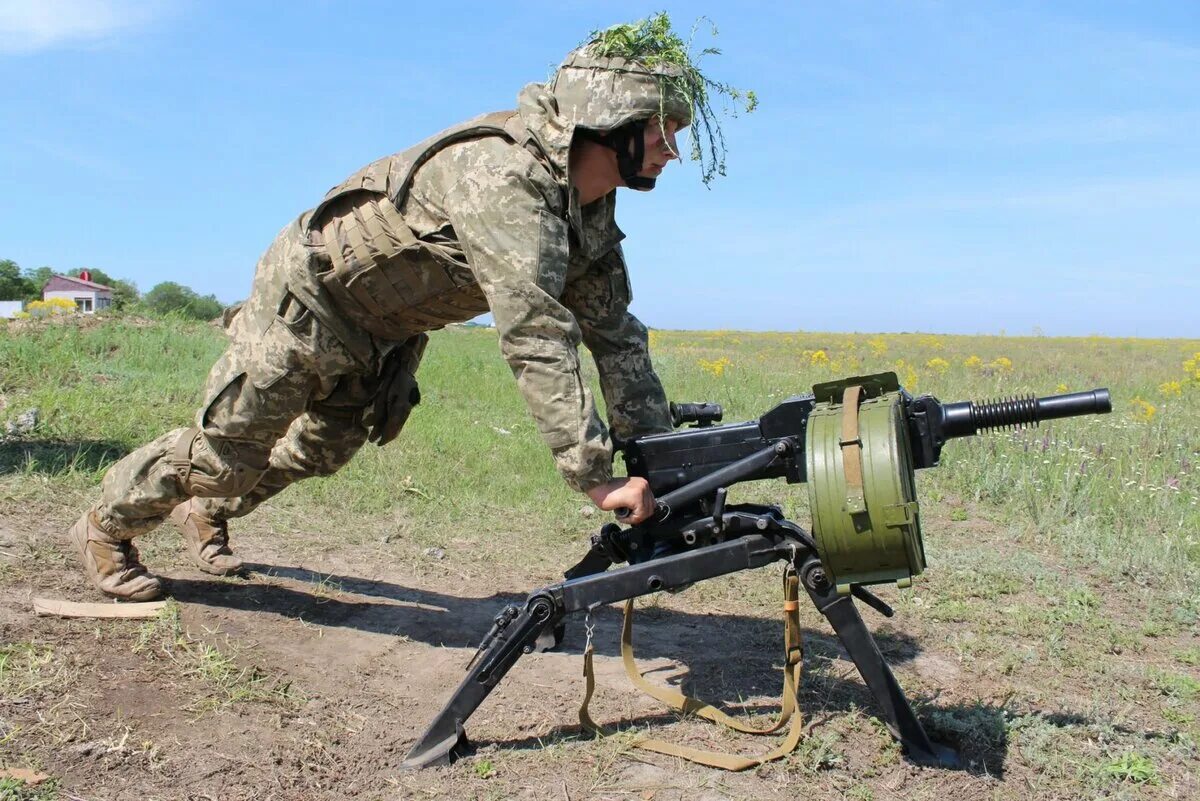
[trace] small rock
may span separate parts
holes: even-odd
[[[579,516],[586,518],[592,518],[596,513],[596,508],[591,505],[582,505],[579,510]]]
[[[6,434],[13,436],[23,436],[31,433],[38,423],[39,417],[39,410],[36,408],[31,408],[21,414],[13,420],[6,423]]]
[[[84,742],[71,747],[71,750],[81,756],[92,756],[97,750],[99,744],[95,742]]]
[[[428,556],[437,560],[441,560],[445,558],[445,550],[439,547],[430,547],[423,551],[424,555]]]

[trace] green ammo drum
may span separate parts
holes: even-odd
[[[849,594],[852,584],[876,584],[894,581],[903,588],[926,568],[916,496],[909,437],[904,408],[904,397],[894,372],[819,384],[813,388],[816,404],[806,426],[807,479],[815,540],[823,563],[839,594]]]

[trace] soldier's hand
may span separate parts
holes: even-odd
[[[588,490],[586,494],[598,508],[604,511],[616,511],[623,508],[630,510],[630,514],[622,520],[631,524],[638,524],[650,517],[655,509],[655,499],[646,478],[636,477],[618,478]]]

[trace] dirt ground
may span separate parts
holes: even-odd
[[[811,608],[804,611],[806,669],[801,701],[809,737],[790,760],[734,775],[631,748],[640,733],[726,750],[761,753],[768,745],[697,720],[681,720],[629,688],[617,650],[619,609],[601,609],[596,616],[598,693],[592,715],[623,733],[600,741],[580,732],[575,712],[582,694],[583,625],[574,620],[562,652],[525,656],[467,724],[477,753],[452,765],[412,773],[398,770],[409,748],[444,702],[497,610],[549,578],[421,550],[388,562],[370,547],[338,548],[335,556],[272,533],[266,520],[246,521],[235,532],[235,547],[253,565],[246,579],[212,579],[187,566],[171,527],[142,540],[145,560],[167,578],[179,611],[156,622],[75,620],[34,617],[33,596],[100,601],[83,583],[66,545],[64,512],[49,508],[16,510],[0,517],[0,641],[11,649],[0,702],[0,765],[37,767],[53,777],[51,794],[15,798],[149,799],[635,799],[645,801],[788,798],[819,792],[824,797],[866,799],[1081,797],[1197,798],[1195,750],[1148,705],[1095,684],[1122,681],[1129,659],[1144,667],[1197,644],[1194,632],[1151,640],[1136,653],[1093,653],[1107,668],[1084,664],[1065,681],[1061,663],[1028,659],[1006,673],[1005,660],[1024,649],[1037,653],[1046,631],[1029,631],[1029,641],[971,658],[972,620],[946,622],[902,611],[891,621],[862,612],[934,737],[961,749],[964,765],[955,771],[909,765],[875,716],[871,698],[823,620]],[[657,680],[681,684],[698,695],[735,700],[766,713],[777,707],[782,627],[766,598],[776,589],[775,571],[728,579],[718,592],[667,596],[641,616],[636,631],[640,663]],[[1158,773],[1154,781],[1096,779],[1087,761],[1128,748],[1154,755]],[[1003,553],[1005,533],[985,523],[938,521],[932,526],[953,543],[991,543]],[[1019,587],[1010,595],[1036,607],[1041,600]]]

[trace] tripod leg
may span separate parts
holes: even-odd
[[[421,768],[434,764],[447,764],[463,754],[469,746],[463,727],[465,722],[523,654],[531,651],[539,634],[559,621],[562,616],[552,598],[543,594],[534,594],[522,610],[513,609],[514,616],[482,649],[472,662],[467,674],[444,707],[410,751],[402,765],[403,769]]]
[[[839,596],[833,586],[826,581],[808,581],[816,571],[810,569],[805,575],[804,583],[815,606],[827,618],[880,707],[890,731],[900,742],[910,760],[921,765],[953,768],[958,766],[958,754],[949,747],[932,742],[918,720],[907,699],[857,610],[850,596]]]

